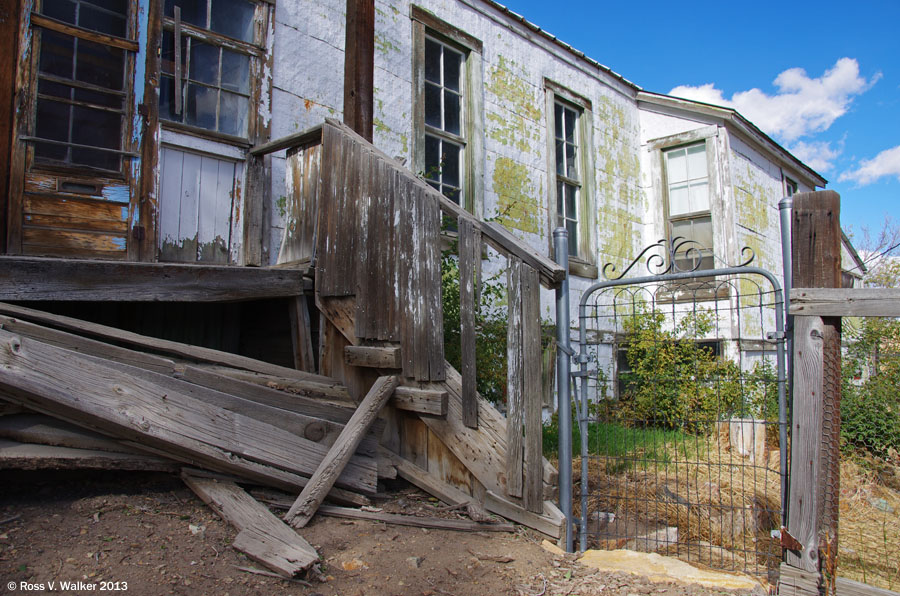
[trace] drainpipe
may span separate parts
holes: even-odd
[[[557,401],[559,429],[558,463],[559,505],[565,519],[565,552],[574,552],[573,535],[572,490],[572,426],[570,380],[571,352],[569,331],[570,323],[568,265],[568,234],[565,228],[560,227],[553,231],[555,261],[566,269],[566,274],[556,291],[557,363]]]

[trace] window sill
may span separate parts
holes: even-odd
[[[589,263],[579,258],[570,256],[568,262],[569,272],[574,275],[590,279],[597,279],[599,274],[597,266]]]

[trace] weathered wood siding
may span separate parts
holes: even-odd
[[[401,344],[402,368],[405,376],[423,380],[440,380],[444,379],[443,336],[440,285],[440,207],[435,192],[391,160],[371,150],[359,136],[333,121],[324,125],[319,178],[317,185],[317,207],[307,201],[310,191],[297,185],[308,177],[289,177],[289,192],[304,218],[317,213],[315,244],[317,292],[324,297],[356,296],[355,334],[360,339],[396,341]],[[315,158],[298,152],[291,158],[312,164]],[[308,220],[297,228],[305,230],[302,242],[306,242],[311,229]]]
[[[286,228],[278,256],[278,263],[312,261],[314,256],[316,225],[316,200],[322,151],[320,143],[315,145],[295,148],[288,151],[285,174],[287,193],[284,205],[284,212]]]

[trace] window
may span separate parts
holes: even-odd
[[[126,112],[129,102],[128,72],[131,52],[137,51],[137,44],[126,39],[129,14],[129,0],[58,0],[42,2],[41,13],[33,16],[38,47],[37,76],[37,93],[34,112],[34,161],[35,165],[80,168],[116,173],[122,170],[123,140],[127,126]]]
[[[430,185],[470,212],[479,212],[483,183],[483,140],[472,131],[483,130],[481,90],[481,41],[439,19],[431,13],[412,4],[410,8],[413,28],[414,129],[413,160],[415,171],[425,178]]]
[[[705,142],[664,151],[667,194],[668,222],[669,237],[675,248],[675,265],[680,271],[714,269],[712,221],[710,207],[710,198],[706,149]]]
[[[785,177],[784,181],[785,187],[785,196],[790,197],[798,192],[798,186],[797,182],[789,178]]]
[[[592,131],[591,102],[545,78],[544,84],[547,91],[548,135],[548,164],[551,174],[549,189],[550,228],[565,227],[568,232],[569,267],[572,274],[592,278],[597,278],[595,235],[595,221],[591,181],[593,169],[593,159],[590,151]]]
[[[246,138],[250,136],[250,104],[256,82],[252,76],[254,60],[262,56],[261,39],[257,39],[256,26],[259,5],[253,0],[165,0],[164,15],[164,28],[161,52],[160,119],[233,137]]]
[[[432,38],[425,38],[424,96],[425,144],[425,164],[424,175],[430,184],[456,203],[460,203],[462,187],[461,166],[466,144],[463,128],[463,76],[464,54]]]

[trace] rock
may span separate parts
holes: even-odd
[[[424,558],[416,556],[406,558],[407,562],[411,568],[416,569],[420,568]]]

